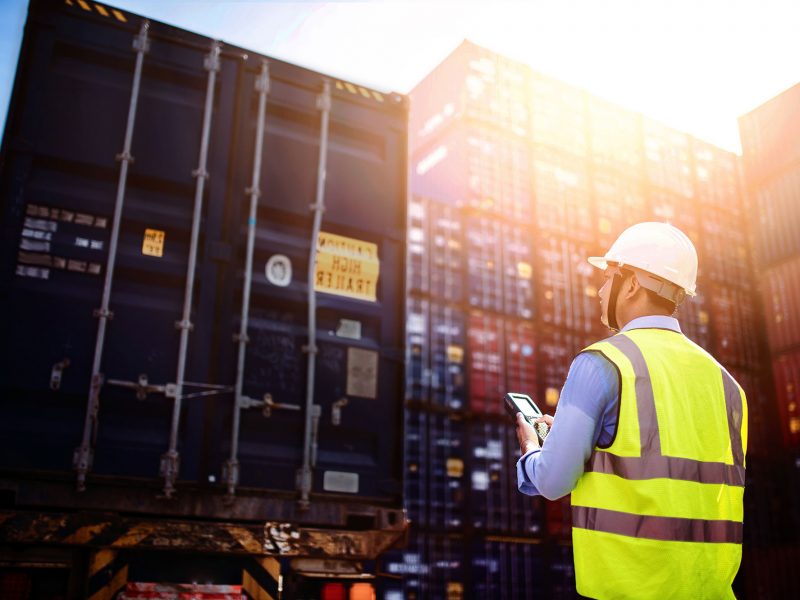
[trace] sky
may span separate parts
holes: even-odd
[[[511,0],[445,2],[436,0],[335,2],[327,3],[306,2],[169,0],[117,0],[111,5],[381,91],[409,92],[465,38],[528,65],[540,71],[732,151],[740,152],[737,118],[800,81],[800,0]],[[0,0],[0,129],[4,125],[27,8],[28,0]]]

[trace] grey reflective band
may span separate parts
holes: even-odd
[[[728,423],[733,459],[735,465],[744,465],[744,452],[741,435],[741,431],[743,418],[743,410],[741,394],[738,386],[729,373],[723,369],[722,374],[723,384],[725,395],[728,419]]]
[[[629,338],[622,333],[605,340],[610,344],[622,352],[631,363],[635,374],[635,391],[640,433],[640,446],[642,455],[653,453],[661,456],[660,435],[658,429],[654,396],[648,368],[642,353],[638,346]]]
[[[581,506],[572,506],[573,527],[639,538],[668,541],[741,544],[743,539],[743,523],[735,521],[695,519],[641,515]]]
[[[722,484],[738,487],[745,487],[745,470],[743,466],[712,462],[704,462],[683,458],[651,455],[644,459],[637,457],[622,457],[603,451],[593,453],[587,466],[586,471],[618,475],[626,480],[644,480],[658,478],[666,478],[712,484]]]
[[[620,334],[604,340],[625,355],[631,363],[635,376],[635,391],[640,433],[641,457],[621,457],[605,451],[594,451],[586,467],[585,471],[615,474],[628,480],[640,480],[656,478],[666,478],[712,484],[721,484],[739,487],[744,487],[744,451],[742,446],[741,429],[743,417],[742,399],[737,384],[724,369],[720,369],[723,381],[732,455],[734,464],[698,461],[684,458],[666,456],[662,454],[656,414],[654,395],[647,365],[640,348],[627,336]]]

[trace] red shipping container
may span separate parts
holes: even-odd
[[[785,448],[796,450],[800,447],[800,352],[794,352],[783,354],[773,358],[773,369],[779,413]]]
[[[506,381],[507,391],[523,393],[531,395],[536,393],[536,364],[538,357],[534,350],[535,345],[534,336],[534,327],[530,323],[513,320],[505,320],[505,341]]]
[[[502,398],[506,391],[505,376],[504,345],[503,336],[504,332],[503,321],[501,317],[478,311],[470,311],[468,323],[469,385],[470,409],[477,413],[498,413],[502,411]]]
[[[761,290],[770,350],[779,351],[800,345],[800,255],[798,257],[773,268],[765,269],[761,272]]]
[[[755,321],[755,313],[750,292],[717,284],[708,285],[707,298],[710,310],[713,333],[712,355],[725,366],[738,366],[748,368],[758,368],[760,359],[759,354],[759,337]]]

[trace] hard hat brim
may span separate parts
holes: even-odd
[[[587,260],[589,264],[599,269],[604,270],[608,267],[608,263],[604,257],[588,257]]]

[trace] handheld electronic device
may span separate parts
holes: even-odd
[[[522,413],[525,419],[536,431],[543,442],[549,432],[549,428],[546,423],[536,423],[535,420],[544,415],[529,395],[509,392],[504,397],[504,403],[509,413],[515,418],[517,413]]]

